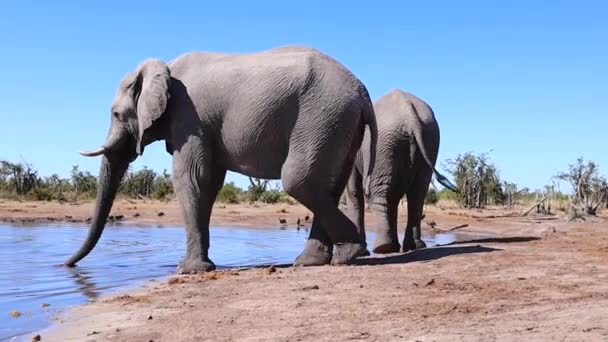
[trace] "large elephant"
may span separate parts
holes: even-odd
[[[448,180],[435,169],[440,139],[438,124],[429,105],[414,95],[400,90],[393,90],[373,103],[378,127],[378,138],[375,156],[375,167],[369,180],[369,195],[367,199],[377,219],[378,224],[373,253],[391,253],[400,251],[397,228],[398,206],[401,198],[406,194],[408,207],[408,217],[403,244],[403,251],[426,247],[421,238],[420,228],[424,202],[433,173],[442,185],[452,190],[457,190]],[[347,185],[346,195],[348,207],[347,212],[349,217],[359,227],[363,242],[365,239],[364,206],[365,201],[362,183],[363,176],[369,171],[363,162],[374,158],[373,146],[370,142],[371,135],[366,131],[364,141],[358,154]]]
[[[365,248],[355,225],[338,208],[339,198],[344,189],[367,126],[372,133],[372,144],[375,144],[377,131],[372,103],[365,85],[339,62],[315,49],[297,46],[285,46],[255,53],[231,54],[197,52],[187,53],[167,64],[159,59],[148,59],[122,80],[111,109],[111,126],[105,143],[97,150],[81,153],[86,156],[102,156],[96,205],[88,236],[81,247],[65,264],[72,267],[91,251],[101,236],[119,184],[129,164],[144,152],[145,145],[162,139],[173,159],[172,179],[182,210],[187,232],[187,253],[178,268],[179,274],[213,270],[215,266],[209,257],[209,222],[213,203],[228,170],[259,178],[281,179],[284,190],[314,213],[314,219],[305,249],[294,262],[299,265],[346,264],[363,253]]]

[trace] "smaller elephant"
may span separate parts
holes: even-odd
[[[398,252],[400,248],[397,229],[398,205],[403,196],[407,195],[408,217],[402,251],[406,251],[427,247],[421,238],[420,228],[423,212],[424,202],[433,173],[442,185],[451,190],[456,191],[456,187],[444,176],[435,169],[440,140],[439,127],[431,107],[421,99],[409,93],[397,89],[391,91],[374,103],[378,132],[378,137],[374,170],[367,181],[368,201],[378,220],[377,235],[372,252],[381,254]],[[359,151],[347,185],[347,192],[348,216],[357,226],[365,242],[363,177],[366,173],[364,162],[371,158],[369,136],[367,130],[363,142]]]

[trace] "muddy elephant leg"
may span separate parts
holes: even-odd
[[[211,161],[210,153],[203,153],[203,158],[193,153],[200,153],[201,147],[194,148],[190,146],[184,146],[181,151],[174,154],[173,173],[173,181],[175,190],[181,206],[186,228],[187,238],[186,254],[178,269],[178,273],[185,274],[215,270],[215,266],[208,256],[209,244],[209,224],[212,208],[218,192],[221,188],[227,171],[212,165],[200,165],[201,160]],[[191,150],[195,152],[187,153]]]
[[[427,173],[425,169],[423,176],[416,177],[416,180],[412,183],[410,188],[407,193],[408,219],[403,244],[403,251],[405,252],[411,250],[421,249],[426,247],[426,243],[421,239],[421,223],[425,199],[429,186],[432,175],[430,169]]]
[[[366,249],[363,256],[371,255],[367,249],[365,226],[365,203],[363,187],[363,177],[356,167],[353,167],[351,172],[349,178],[346,188],[347,216],[356,226],[360,234],[361,241]]]

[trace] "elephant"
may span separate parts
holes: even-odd
[[[457,191],[456,187],[444,176],[435,169],[440,140],[439,127],[431,107],[425,102],[414,95],[398,89],[394,89],[373,103],[378,129],[378,136],[375,167],[367,182],[369,188],[364,195],[362,181],[366,166],[363,162],[375,157],[370,142],[371,137],[367,131],[351,172],[346,189],[347,211],[348,217],[357,225],[363,242],[365,238],[364,206],[366,199],[374,212],[378,224],[373,253],[381,254],[399,252],[400,248],[397,229],[398,205],[403,196],[407,195],[408,217],[402,252],[427,247],[421,238],[420,226],[423,213],[424,202],[433,173],[442,185],[451,190]]]
[[[193,273],[213,270],[216,266],[209,257],[209,222],[213,204],[229,170],[252,177],[268,179],[281,179],[284,190],[314,214],[311,232],[303,250],[293,263],[304,266],[351,263],[366,250],[356,227],[338,207],[340,196],[344,190],[357,152],[362,142],[366,129],[371,132],[371,143],[375,144],[377,132],[373,105],[365,85],[340,62],[316,49],[304,46],[282,46],[261,51],[244,53],[188,52],[167,63],[155,57],[145,60],[121,81],[111,108],[111,124],[105,143],[98,149],[81,152],[85,157],[101,156],[99,184],[94,212],[87,237],[78,251],[64,263],[71,268],[92,251],[102,233],[120,182],[130,163],[143,154],[146,146],[155,141],[164,140],[167,153],[172,154],[172,180],[184,219],[187,239],[185,256],[177,268],[178,273]],[[375,166],[370,160],[370,174]]]

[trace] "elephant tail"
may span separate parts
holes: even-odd
[[[367,168],[367,172],[364,183],[364,193],[367,198],[370,194],[370,188],[371,176],[373,172],[375,166],[376,154],[377,143],[378,137],[378,129],[374,109],[367,89],[363,86],[362,96],[367,100],[366,106],[363,109],[363,121],[365,125],[369,128],[370,136],[369,158]]]
[[[425,142],[423,134],[423,130],[424,124],[416,107],[413,103],[410,103],[412,112],[415,113],[411,119],[417,121],[411,126],[415,127],[412,131],[414,138],[423,158],[427,164],[432,170],[438,182],[443,186],[451,191],[458,192],[458,188],[443,175],[435,169],[435,162],[432,161],[427,150],[427,146]],[[437,129],[437,145],[439,145],[439,141],[438,126]]]

